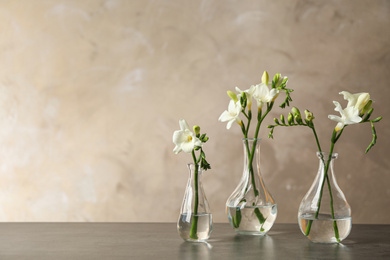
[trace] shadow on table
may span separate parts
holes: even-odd
[[[348,247],[342,244],[328,244],[314,243],[310,241],[307,241],[307,243],[304,249],[302,258],[317,259],[335,259],[352,260],[351,252]]]
[[[250,257],[259,256],[259,252],[261,252],[261,257],[264,259],[274,259],[275,254],[274,241],[272,237],[267,235],[263,236],[250,236],[236,235],[233,239],[234,241],[231,253],[231,255],[235,255],[238,257]]]

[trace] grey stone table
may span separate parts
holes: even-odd
[[[276,224],[265,237],[244,236],[236,235],[228,224],[214,224],[214,230],[208,243],[189,243],[182,240],[177,233],[176,224],[172,223],[0,223],[0,259],[57,259],[107,259],[111,260],[120,259],[276,259],[346,259],[350,260],[369,259],[390,259],[390,225],[353,225],[351,235],[341,244],[314,244],[302,235],[297,224]]]

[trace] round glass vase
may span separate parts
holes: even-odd
[[[317,152],[317,156],[319,159],[319,167],[317,175],[311,187],[301,202],[298,213],[298,220],[301,231],[305,236],[313,242],[322,243],[338,243],[345,239],[349,234],[352,228],[351,209],[342,191],[339,187],[336,180],[334,170],[334,160],[338,157],[337,153],[330,154]]]
[[[212,216],[207,199],[204,192],[202,181],[202,175],[203,171],[200,167],[196,167],[193,163],[188,164],[189,172],[189,176],[185,192],[177,225],[178,234],[186,241],[193,242],[204,242],[209,238],[212,231]]]
[[[271,228],[276,220],[277,212],[277,206],[272,196],[265,186],[260,170],[260,139],[248,138],[243,138],[244,156],[244,165],[242,177],[238,185],[226,202],[226,208],[229,221],[234,230],[238,233],[244,235],[265,235]]]

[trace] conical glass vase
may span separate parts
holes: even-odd
[[[301,231],[307,238],[314,242],[321,243],[338,243],[345,239],[349,234],[352,228],[351,213],[351,209],[342,191],[339,187],[336,180],[334,170],[334,161],[338,155],[337,153],[330,154],[317,152],[317,156],[319,159],[319,167],[317,175],[311,187],[301,202],[298,213],[298,220]]]
[[[226,202],[226,208],[229,221],[234,230],[239,234],[248,235],[265,235],[271,228],[276,220],[277,212],[277,206],[272,196],[265,186],[260,170],[260,139],[248,139],[243,139],[244,155],[244,165],[242,177],[238,185]]]
[[[212,216],[207,199],[204,192],[202,181],[202,176],[203,170],[199,167],[197,167],[193,164],[188,164],[189,172],[189,176],[185,192],[177,225],[178,234],[186,241],[191,242],[204,242],[209,238],[212,231]]]

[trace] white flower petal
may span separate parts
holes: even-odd
[[[231,120],[231,116],[229,112],[225,110],[221,115],[218,120],[222,122],[225,122]]]
[[[182,119],[179,120],[180,129],[183,130],[190,130],[189,127],[188,122],[187,124],[186,120]]]
[[[181,149],[186,153],[191,153],[194,148],[194,143],[192,142],[186,142],[181,144]]]
[[[363,93],[365,92],[360,93],[352,94],[346,91],[343,91],[339,93],[339,94],[343,95],[344,99],[349,101],[348,102],[347,107],[354,107],[358,109],[359,111],[367,104],[370,99],[370,97],[369,93]]]
[[[338,122],[342,122],[343,121],[341,117],[333,115],[328,115],[328,118],[331,120]]]
[[[256,85],[256,89],[254,93],[254,97],[260,101],[264,102],[268,102],[266,100],[267,96],[269,96],[269,91],[268,86],[263,83],[260,83],[262,84]]]
[[[175,148],[173,150],[174,153],[177,154],[182,151],[181,147],[177,146],[175,146]]]
[[[356,98],[350,93],[346,91],[343,91],[339,93],[339,94],[343,95],[344,99],[344,100],[348,100],[348,102],[347,107],[354,106],[356,103]]]
[[[335,101],[333,101],[334,105],[336,106],[334,110],[338,112],[343,113],[343,110],[339,102]]]
[[[177,145],[178,144],[182,143],[182,142],[186,141],[187,138],[185,132],[181,130],[178,130],[174,132],[173,137],[173,143]]]
[[[272,101],[278,96],[279,92],[279,90],[275,88],[273,88],[270,92],[269,96],[270,100],[268,102]]]
[[[231,120],[227,123],[227,127],[225,128],[230,129],[232,125],[235,121],[236,120]]]
[[[370,97],[369,93],[360,93],[355,95],[359,95],[356,102],[355,106],[359,111],[363,109],[365,105],[369,102],[370,98]]]

